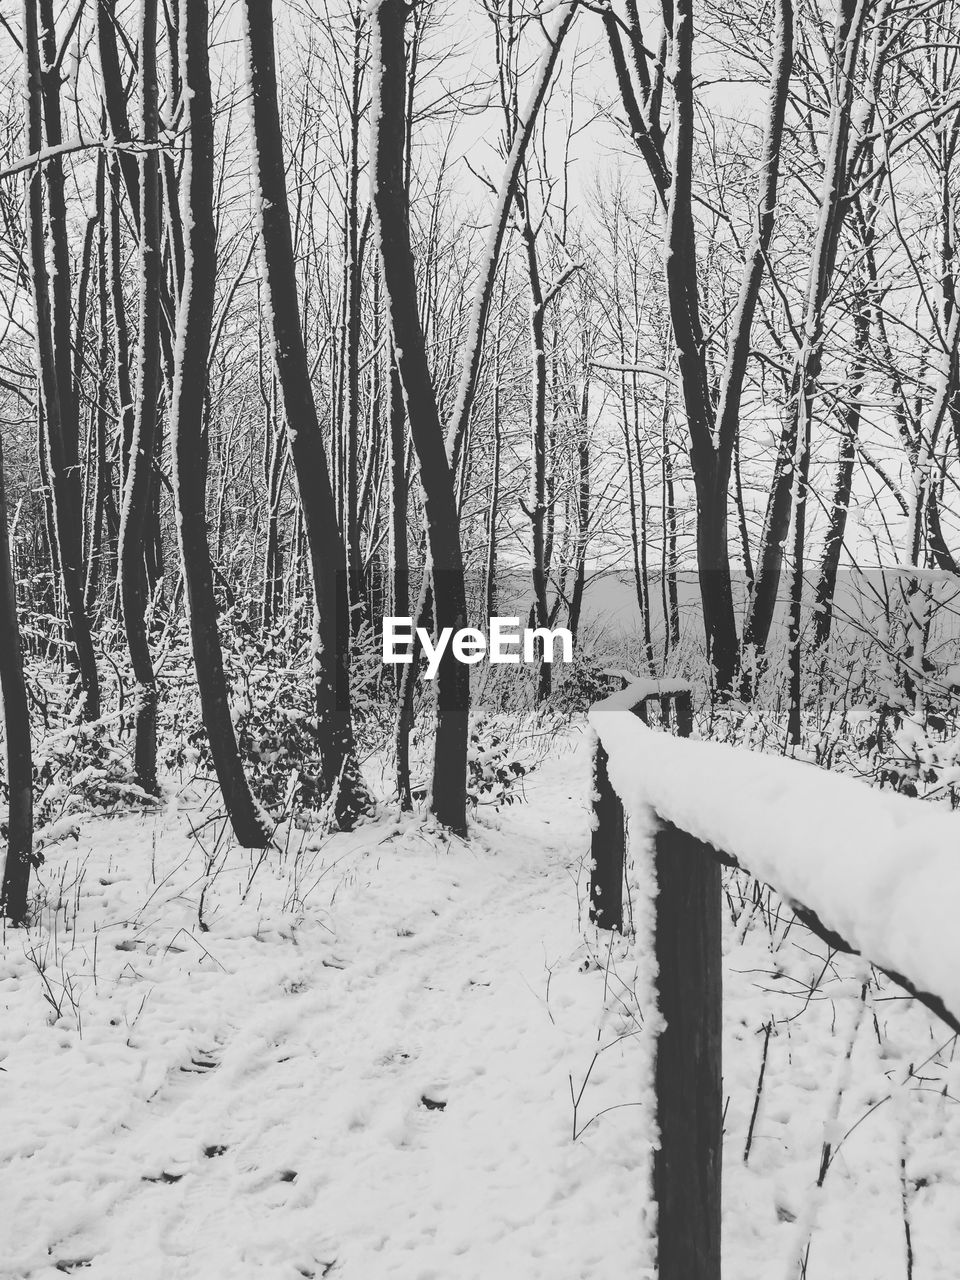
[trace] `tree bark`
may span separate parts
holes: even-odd
[[[99,587],[104,580],[103,563],[104,556],[103,529],[107,490],[109,485],[106,439],[109,368],[109,304],[108,297],[109,259],[105,202],[105,163],[102,157],[97,182],[97,200],[99,212],[97,246],[97,294],[99,341],[97,360],[98,377],[96,391],[96,402],[91,411],[87,452],[87,485],[90,495],[89,533],[84,556],[86,575],[84,587],[84,604],[86,615],[92,617],[96,607]]]
[[[8,533],[2,442],[0,432],[0,636],[0,694],[2,694],[9,802],[7,848],[0,897],[0,918],[5,917],[15,924],[22,924],[26,918],[30,868],[32,861],[33,823],[32,761],[29,715],[11,550]]]
[[[217,618],[217,606],[207,534],[206,489],[209,450],[203,416],[215,299],[217,243],[213,209],[214,183],[214,135],[208,53],[208,0],[189,0],[180,29],[180,74],[187,91],[185,102],[188,154],[183,179],[186,236],[171,415],[171,444],[178,533],[183,564],[188,616],[202,712],[218,781],[236,838],[242,846],[263,848],[270,842],[271,824],[255,800],[243,770],[231,714]]]
[[[250,82],[255,194],[260,222],[264,276],[269,302],[275,360],[281,389],[291,455],[297,477],[317,607],[314,670],[322,785],[331,795],[336,791],[335,816],[346,827],[371,803],[355,759],[350,700],[350,620],[345,551],[310,376],[301,323],[280,125],[273,29],[272,0],[243,0],[245,43]]]
[[[379,238],[385,296],[412,436],[419,463],[428,536],[437,630],[450,626],[455,632],[467,626],[465,585],[453,467],[448,460],[434,388],[431,380],[419,310],[409,226],[408,198],[404,180],[404,112],[406,71],[404,37],[406,7],[403,0],[379,0],[372,13],[374,44],[372,63],[377,70],[373,88],[371,145],[373,200]],[[466,831],[466,766],[470,693],[468,667],[457,661],[449,645],[440,663],[437,679],[437,726],[431,802],[431,810],[442,823],[460,834]]]
[[[103,97],[112,136],[117,147],[112,162],[118,164],[129,199],[134,228],[140,229],[140,174],[136,157],[127,147],[131,140],[131,136],[117,42],[116,0],[97,0],[96,16],[97,38]]]
[[[547,481],[547,435],[546,412],[547,380],[545,316],[547,303],[541,278],[535,231],[530,220],[525,190],[518,191],[517,201],[520,215],[520,228],[526,256],[531,297],[530,326],[532,374],[531,401],[531,440],[532,472],[530,477],[529,506],[524,508],[531,525],[531,569],[536,627],[548,628],[550,623],[547,589],[550,568],[546,553]],[[550,696],[552,685],[552,664],[544,660],[544,646],[540,641],[537,668],[536,703],[541,704]]]
[[[346,204],[344,330],[345,396],[344,417],[345,423],[343,508],[352,634],[356,634],[363,621],[365,596],[361,560],[359,506],[359,487],[360,360],[362,291],[359,222],[359,131],[361,111],[362,53],[362,18],[359,8],[350,14],[353,31],[353,45],[349,111],[349,148],[347,174]]]
[[[403,391],[392,340],[388,334],[388,402],[387,406],[390,480],[390,518],[389,551],[392,574],[391,607],[394,616],[407,616],[409,605],[409,563],[407,541],[406,421],[403,400]]]
[[[139,335],[133,429],[119,536],[120,587],[124,624],[137,691],[136,730],[134,753],[135,772],[138,783],[148,793],[156,794],[157,688],[150,648],[147,617],[150,601],[144,554],[144,540],[151,503],[152,477],[155,456],[160,382],[159,345],[161,268],[161,218],[159,161],[157,149],[147,149],[141,159],[141,224],[139,266]],[[158,103],[156,41],[157,0],[142,0],[139,69],[143,139],[148,145],[158,140]]]
[[[589,366],[585,361],[584,370],[584,382],[580,410],[579,430],[576,445],[577,475],[576,510],[576,525],[574,551],[574,575],[568,615],[568,626],[575,649],[578,640],[586,578],[586,563],[589,539],[591,488],[591,455],[588,422],[590,380]]]
[[[783,123],[793,55],[791,0],[781,0],[772,52],[772,65],[763,148],[759,168],[760,208],[756,230],[746,251],[740,293],[732,321],[716,411],[707,374],[705,341],[701,321],[695,232],[692,212],[695,102],[692,60],[694,36],[692,0],[663,6],[672,59],[675,118],[672,176],[667,161],[659,118],[665,60],[658,60],[653,78],[649,75],[636,4],[630,5],[628,33],[640,94],[638,98],[622,46],[619,26],[612,13],[604,18],[617,81],[635,144],[643,157],[665,212],[666,274],[669,308],[687,419],[697,504],[697,559],[708,655],[719,691],[730,692],[736,679],[739,657],[728,550],[727,507],[733,445],[739,426],[740,401],[750,348],[750,335],[775,217]]]
[[[798,698],[800,617],[812,416],[820,378],[825,309],[835,267],[840,236],[848,208],[849,144],[855,73],[867,7],[867,0],[841,0],[835,50],[835,69],[831,92],[831,112],[814,244],[808,268],[801,349],[797,355],[759,558],[757,576],[744,627],[744,649],[750,660],[744,677],[742,693],[751,695],[762,666],[775,609],[791,514],[794,525],[792,578],[789,603],[788,638],[792,707]],[[791,712],[791,735],[798,730],[798,709]]]
[[[869,333],[869,313],[863,296],[857,296],[854,313],[854,348],[847,377],[848,406],[844,415],[836,479],[816,589],[813,625],[813,647],[820,648],[829,640],[832,624],[840,555],[843,546],[852,488],[853,473],[861,418],[860,398],[863,390],[867,341]]]
[[[30,174],[25,209],[27,259],[35,307],[36,361],[39,382],[44,463],[49,481],[49,524],[62,590],[71,647],[69,653],[83,696],[83,714],[88,721],[100,717],[99,681],[89,619],[84,608],[79,434],[71,356],[71,291],[62,159],[55,154]],[[61,144],[60,83],[51,0],[24,0],[23,42],[26,78],[27,145],[30,155]],[[52,283],[47,265],[44,195],[53,269]],[[38,27],[38,7],[44,26],[42,44]]]

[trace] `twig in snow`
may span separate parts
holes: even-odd
[[[747,1134],[743,1156],[743,1164],[748,1163],[757,1118],[762,1094],[768,1051],[769,1042],[773,1027],[773,1019],[772,1016],[764,1026],[764,1037],[761,1062],[752,1111]]]

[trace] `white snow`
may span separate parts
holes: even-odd
[[[38,875],[47,903],[31,930],[6,931],[0,950],[0,1273],[7,1280],[50,1280],[74,1269],[97,1280],[281,1280],[328,1274],[334,1280],[488,1280],[588,1280],[614,1274],[653,1280],[649,1178],[654,1127],[649,1087],[653,1024],[646,843],[631,829],[630,905],[637,940],[601,935],[586,925],[591,736],[577,729],[553,736],[550,758],[525,778],[523,803],[478,809],[469,842],[444,840],[423,820],[382,817],[350,834],[314,837],[294,829],[265,858],[232,845],[209,797],[185,792],[157,812],[82,821],[76,838],[51,844]],[[918,1280],[955,1280],[960,1234],[954,1199],[960,1176],[960,1072],[940,1024],[890,986],[872,987],[860,1017],[862,967],[835,957],[743,874],[726,877],[724,1254],[726,1273],[747,1280],[780,1276],[808,1238],[808,1280],[903,1280],[902,1158]],[[766,1026],[772,1029],[748,1164],[743,1161]],[[825,1132],[836,1148],[821,1195],[815,1194]]]
[[[294,830],[284,852],[260,856],[217,841],[222,825],[196,809],[88,823],[76,844],[55,846],[39,874],[52,896],[43,927],[7,935],[0,967],[0,1276],[53,1276],[55,1264],[90,1261],[84,1275],[143,1278],[318,1275],[372,1277],[593,1275],[632,1268],[643,1250],[641,1186],[649,1163],[648,1116],[617,1070],[633,1059],[638,1011],[621,993],[636,983],[630,948],[617,943],[606,981],[579,934],[576,883],[589,842],[582,773],[588,759],[567,743],[560,766],[528,780],[533,805],[512,807],[501,831],[492,814],[470,844],[445,842],[418,820],[386,821],[319,841]],[[577,1113],[581,1128],[607,1107],[630,1103],[593,1122],[574,1143],[570,1076],[578,1092],[599,1050]]]

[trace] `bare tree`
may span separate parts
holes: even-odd
[[[525,155],[559,55],[560,47],[576,10],[576,3],[561,4],[554,29],[548,35],[548,48],[537,68],[531,98],[512,140],[478,279],[457,395],[445,436],[427,361],[410,238],[404,135],[406,72],[404,43],[405,7],[401,0],[378,0],[371,13],[374,35],[371,140],[373,204],[377,222],[385,292],[411,432],[420,465],[430,557],[428,576],[432,587],[422,591],[416,617],[419,624],[433,608],[437,627],[466,625],[466,597],[455,482],[478,385],[484,334],[493,294],[501,250]],[[454,830],[465,830],[467,740],[469,712],[468,670],[446,649],[438,675],[438,716],[431,805],[436,816]]]
[[[460,630],[467,625],[465,585],[454,477],[446,452],[444,434],[429,368],[417,299],[417,288],[410,237],[408,195],[404,176],[406,73],[404,34],[406,7],[402,0],[380,0],[373,14],[373,54],[374,76],[371,143],[373,196],[387,308],[412,437],[418,456],[423,489],[436,627]],[[469,710],[469,671],[447,648],[437,674],[437,730],[431,808],[442,823],[461,833],[466,831],[466,750]]]
[[[132,438],[123,499],[118,550],[123,618],[137,690],[135,770],[138,783],[145,791],[155,794],[158,789],[156,770],[157,730],[157,690],[148,632],[150,597],[144,555],[144,539],[150,507],[157,432],[160,379],[161,202],[159,153],[156,146],[159,134],[157,67],[157,0],[142,0],[141,16],[139,74],[144,147],[140,175],[141,211],[139,266],[139,335]]]
[[[17,924],[22,923],[26,915],[33,842],[33,787],[30,725],[16,593],[7,521],[7,506],[3,462],[2,435],[0,431],[0,633],[4,638],[0,648],[0,693],[2,697],[6,748],[9,807],[7,826],[7,846],[0,897],[0,915]]]
[[[83,695],[83,713],[88,720],[100,717],[99,681],[89,619],[84,608],[78,421],[74,394],[71,352],[71,283],[62,156],[56,151],[63,144],[60,107],[60,70],[63,51],[57,49],[52,0],[24,0],[22,42],[26,76],[27,153],[38,157],[46,147],[51,153],[29,176],[26,206],[26,253],[33,294],[37,369],[42,429],[42,467],[49,481],[49,523],[51,544],[63,590],[72,659]],[[47,235],[50,241],[52,273],[47,266]],[[38,9],[43,26],[42,47],[38,25]]]
[[[764,652],[774,613],[784,549],[793,513],[793,589],[791,594],[789,633],[792,689],[797,696],[799,680],[799,636],[812,416],[823,357],[824,314],[833,278],[843,224],[849,204],[851,108],[857,82],[858,58],[868,6],[860,0],[841,0],[837,17],[830,89],[830,112],[814,243],[808,263],[803,325],[791,383],[786,418],[781,436],[754,586],[744,627],[744,648],[751,656],[744,678],[747,691]],[[799,734],[799,710],[791,712],[791,735],[796,742]]]
[[[205,415],[208,363],[214,314],[217,250],[213,208],[214,186],[214,130],[209,69],[207,0],[190,0],[180,27],[180,59],[188,140],[187,161],[182,181],[185,212],[184,272],[177,335],[171,423],[171,439],[177,519],[194,658],[203,717],[222,794],[238,841],[245,846],[264,847],[269,841],[272,827],[252,795],[241,763],[231,714],[217,619],[217,606],[207,534],[206,497],[209,448]]]
[[[282,395],[291,456],[297,476],[317,606],[314,674],[322,786],[334,795],[337,820],[348,826],[370,802],[355,759],[350,700],[350,619],[346,559],[324,445],[312,389],[300,315],[278,105],[272,0],[243,0],[245,45],[250,83],[254,196],[259,217],[265,287],[268,295],[275,362]]]
[[[793,53],[793,10],[791,0],[780,0],[771,52],[771,74],[759,174],[758,218],[744,256],[743,276],[734,314],[729,324],[725,366],[718,389],[711,385],[703,327],[694,214],[694,136],[696,98],[693,75],[694,17],[692,0],[662,5],[663,32],[652,68],[635,0],[627,0],[625,22],[609,11],[604,18],[614,68],[631,135],[647,167],[664,214],[667,298],[689,432],[697,506],[697,555],[708,655],[719,689],[731,690],[738,667],[738,646],[730,570],[727,531],[729,481],[754,317],[775,220],[784,119]],[[661,115],[668,64],[672,69],[674,115],[672,156],[668,156]]]

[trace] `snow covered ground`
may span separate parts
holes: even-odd
[[[233,848],[212,810],[187,793],[158,812],[87,821],[77,838],[52,846],[39,877],[48,897],[41,921],[27,932],[7,932],[0,955],[0,1276],[39,1280],[73,1271],[110,1280],[274,1278],[579,1280],[653,1275],[646,1191],[653,1124],[645,1080],[645,1020],[652,1006],[630,941],[597,936],[586,924],[589,752],[585,730],[575,727],[525,780],[525,803],[479,810],[469,842],[446,841],[418,818],[396,822],[389,814],[349,835],[315,838],[296,830],[266,859]],[[808,1280],[954,1280],[960,1273],[960,1066],[953,1036],[922,1009],[827,951],[745,876],[727,880],[725,1000],[725,1274],[738,1280],[798,1277],[804,1256]]]

